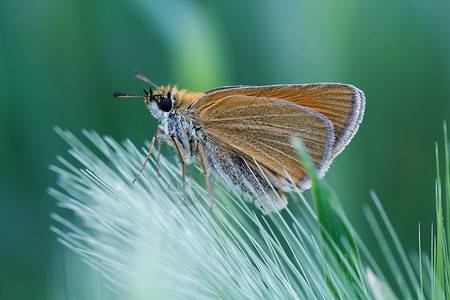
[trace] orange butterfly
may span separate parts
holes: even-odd
[[[136,76],[155,87],[157,91],[145,91],[143,96],[119,93],[115,93],[114,97],[144,97],[145,103],[154,117],[160,121],[166,134],[158,133],[153,137],[144,167],[154,147],[155,139],[173,141],[183,166],[183,184],[185,173],[185,163],[194,160],[200,161],[204,172],[208,191],[211,197],[213,193],[209,175],[211,170],[233,186],[265,213],[282,209],[287,203],[286,198],[281,192],[294,189],[294,184],[302,191],[311,186],[304,167],[296,151],[291,144],[292,138],[300,138],[316,167],[320,178],[324,175],[333,160],[348,144],[356,132],[363,118],[365,103],[364,93],[352,85],[333,83],[273,85],[267,86],[233,86],[221,87],[202,93],[194,93],[168,86],[157,86],[138,71],[133,71]]]

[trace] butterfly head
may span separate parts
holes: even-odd
[[[153,116],[160,121],[164,121],[167,117],[172,111],[174,106],[174,98],[170,89],[170,86],[163,86],[153,93],[151,87],[148,92],[144,89],[145,96],[144,97],[145,103],[148,108]]]
[[[159,87],[154,93],[153,91],[151,85],[148,92],[145,88],[144,91],[144,95],[139,95],[119,93],[114,93],[114,97],[125,98],[130,98],[143,97],[146,105],[150,111],[153,116],[160,121],[164,121],[167,117],[172,111],[174,106],[174,98],[171,91],[170,86],[165,86]]]

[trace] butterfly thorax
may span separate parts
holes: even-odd
[[[196,143],[197,143],[199,133],[197,128],[190,122],[183,117],[176,113],[173,113],[168,116],[165,127],[169,135],[173,134],[178,141],[180,146],[183,153],[184,158],[189,160],[194,156],[196,156],[198,151]]]
[[[170,111],[162,111],[155,101],[147,103],[147,105],[152,115],[159,120],[169,135],[173,134],[180,144],[183,156],[189,160],[192,157],[197,155],[197,149],[196,142],[198,138],[198,126],[194,125],[189,113],[188,106],[201,97],[205,93],[193,93],[186,90],[178,90],[177,85],[172,88],[169,84],[168,86],[163,86],[158,90],[153,93],[154,97],[169,97],[172,101],[172,107]]]

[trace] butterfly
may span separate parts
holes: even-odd
[[[312,187],[304,166],[291,142],[295,138],[300,139],[317,169],[319,177],[323,177],[333,160],[348,144],[356,133],[363,118],[365,103],[364,93],[353,85],[337,83],[287,84],[260,86],[228,86],[216,88],[203,93],[196,93],[170,86],[158,86],[138,71],[134,71],[135,76],[151,85],[148,93],[144,88],[144,95],[114,93],[115,97],[128,98],[143,97],[146,105],[153,116],[161,122],[163,134],[159,132],[153,136],[148,154],[140,173],[141,173],[153,149],[155,140],[166,140],[174,145],[182,163],[184,185],[185,163],[199,162],[203,170],[209,195],[212,197],[213,191],[210,178],[211,172],[228,183],[265,213],[280,210],[286,206],[287,200],[283,192],[297,188],[301,191]]]

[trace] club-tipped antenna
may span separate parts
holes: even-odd
[[[129,94],[117,92],[113,94],[114,97],[119,98],[141,98],[145,96],[141,95],[133,94]]]
[[[149,97],[151,98],[153,96],[153,92],[151,86],[149,88],[149,92],[147,92],[144,88],[144,95],[131,94],[118,92],[114,93],[113,96],[117,98],[142,98],[142,97],[146,99]]]
[[[144,75],[139,71],[135,69],[134,68],[133,73],[134,75],[141,80],[150,84],[156,88],[157,89],[159,89],[159,86],[158,86],[150,80]]]

